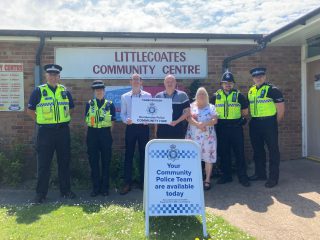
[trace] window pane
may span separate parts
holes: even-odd
[[[309,42],[308,43],[308,50],[307,57],[310,58],[315,56],[320,55],[320,37],[313,39]]]

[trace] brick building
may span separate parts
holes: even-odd
[[[319,129],[315,123],[320,120],[319,111],[313,116],[314,106],[311,102],[315,97],[319,103],[319,90],[313,92],[314,97],[310,100],[309,89],[313,87],[313,79],[319,72],[319,58],[319,39],[316,35],[320,33],[320,8],[313,12],[282,28],[266,36],[255,34],[206,34],[130,33],[84,32],[37,31],[19,30],[0,30],[0,63],[23,63],[24,111],[0,111],[0,148],[7,148],[18,141],[27,145],[31,156],[28,160],[32,166],[36,163],[33,153],[35,130],[35,124],[26,113],[28,100],[33,88],[45,79],[39,71],[43,65],[54,62],[61,64],[57,59],[57,49],[88,49],[92,48],[111,49],[164,49],[168,51],[175,49],[205,49],[206,55],[207,72],[205,77],[188,79],[188,77],[178,78],[178,84],[188,90],[192,82],[196,79],[200,80],[202,85],[206,87],[211,96],[218,89],[223,60],[228,57],[257,46],[257,42],[264,40],[268,44],[265,50],[232,61],[229,66],[236,78],[237,86],[245,94],[252,82],[249,72],[249,69],[258,65],[266,66],[268,70],[268,79],[283,91],[286,102],[286,109],[285,120],[279,125],[279,140],[282,160],[296,159],[307,156],[320,157],[316,146],[307,144],[309,138],[309,144],[315,143],[319,147],[319,135],[313,133]],[[76,107],[72,115],[71,131],[85,131],[84,116],[85,103],[92,97],[90,85],[94,78],[64,79],[62,74],[62,82],[70,91],[73,95]],[[114,131],[114,147],[120,149],[124,147],[124,124],[117,122]],[[128,85],[128,79],[112,78],[105,74],[104,83],[109,86],[123,86]],[[151,79],[145,78],[144,86],[162,86],[164,76],[157,79]],[[246,126],[245,133],[245,139],[246,155],[249,161],[252,157],[251,147],[248,137],[248,130]],[[81,59],[85,60],[87,56],[83,55]],[[312,130],[306,127],[313,126]],[[312,75],[308,75],[310,71]]]

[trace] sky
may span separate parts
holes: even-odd
[[[319,0],[271,0],[181,0],[177,1],[165,0],[150,1],[136,0],[28,0],[1,0],[0,17],[0,29],[37,30],[95,31],[110,32],[150,32],[203,33],[254,34],[252,33],[266,34],[276,30],[315,9],[320,7]]]

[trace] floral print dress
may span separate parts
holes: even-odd
[[[210,163],[215,163],[217,156],[216,157],[217,142],[215,130],[214,126],[210,126],[206,127],[206,131],[202,131],[194,125],[190,124],[189,123],[186,135],[186,139],[190,139],[198,143],[201,147],[201,152],[202,150],[201,157],[202,161]],[[197,107],[195,102],[190,105],[191,116],[197,121],[200,122],[206,122],[211,120],[214,116],[218,116],[214,105],[209,104],[205,107],[201,109]]]

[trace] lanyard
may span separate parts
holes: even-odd
[[[138,95],[139,99],[141,96],[141,89]],[[130,97],[131,97],[132,100],[133,94],[132,92]],[[136,95],[135,94],[135,96],[136,96]]]
[[[174,92],[171,97],[167,97],[169,96],[165,93],[167,92],[164,92],[164,97],[167,98],[171,98],[173,100],[177,92],[175,89]]]

